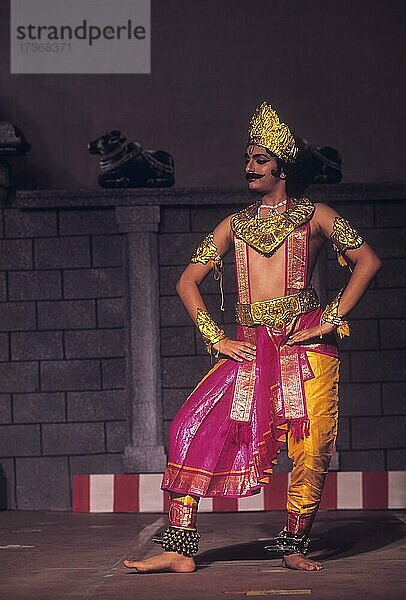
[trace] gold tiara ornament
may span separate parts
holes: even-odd
[[[247,144],[252,144],[264,147],[269,150],[282,160],[289,163],[293,163],[296,158],[298,150],[293,136],[288,126],[284,123],[280,122],[278,115],[271,105],[264,102],[256,108],[255,112],[251,118],[248,133],[248,139]]]

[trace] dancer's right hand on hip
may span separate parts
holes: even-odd
[[[213,348],[220,353],[240,362],[244,360],[254,360],[256,353],[256,346],[252,343],[241,340],[232,340],[228,338],[224,338],[214,344],[213,343]]]

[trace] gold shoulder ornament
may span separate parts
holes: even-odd
[[[258,204],[258,202],[252,204],[238,212],[230,220],[231,228],[236,236],[241,239],[258,252],[266,256],[270,256],[277,250],[292,231],[309,220],[313,215],[315,208],[313,204],[309,199],[305,198],[296,199],[292,198],[293,206],[282,213],[278,213],[265,218],[258,219],[253,216],[252,211]]]
[[[347,250],[357,249],[364,243],[364,239],[359,234],[356,229],[352,227],[348,220],[340,216],[334,218],[333,229],[330,237],[334,249],[337,255],[337,259],[339,264],[344,267],[348,264],[343,254]]]
[[[196,249],[192,255],[190,262],[195,263],[199,263],[206,264],[211,261],[218,262],[216,261],[221,261],[221,256],[219,256],[217,247],[215,243],[213,234],[212,232],[207,235]]]
[[[213,270],[213,278],[217,281],[219,281],[219,286],[221,297],[221,304],[220,308],[223,312],[225,310],[223,284],[223,261],[221,255],[219,254],[217,246],[214,239],[213,232],[210,232],[203,240],[193,253],[190,259],[190,263],[197,263],[206,264],[210,263]]]

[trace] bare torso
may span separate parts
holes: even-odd
[[[285,292],[285,248],[286,240],[281,246],[271,257],[266,257],[248,246],[249,280],[250,280],[251,302],[254,302],[273,298],[283,296]],[[308,277],[308,282],[310,280],[323,244],[323,239],[315,225],[312,217],[310,224],[309,256]]]

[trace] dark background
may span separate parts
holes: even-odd
[[[130,140],[138,140],[144,147],[168,149],[175,158],[178,184],[182,186],[227,186],[244,184],[241,175],[243,145],[249,116],[259,101],[270,100],[294,130],[314,144],[335,146],[342,152],[345,182],[404,181],[404,139],[405,135],[404,86],[405,55],[404,50],[405,11],[403,0],[258,0],[254,2],[201,0],[152,0],[152,74],[145,75],[9,75],[9,22],[8,1],[0,2],[0,118],[11,120],[23,129],[33,146],[26,159],[15,161],[24,187],[92,187],[96,182],[97,160],[86,153],[86,142],[113,128],[121,129]]]

